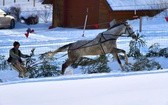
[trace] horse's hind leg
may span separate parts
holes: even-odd
[[[75,62],[75,60],[73,60],[67,59],[65,63],[62,65],[62,69],[61,74],[63,75],[67,67],[71,65],[71,64]]]
[[[69,59],[68,58],[64,64],[62,64],[62,69],[61,74],[63,75],[66,69],[70,64],[71,63]]]

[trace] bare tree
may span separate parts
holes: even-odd
[[[52,12],[51,8],[52,9],[51,5],[45,5],[44,8],[43,8],[39,11],[38,12],[39,18],[42,19],[46,24],[48,22],[50,15],[51,17],[51,10]]]

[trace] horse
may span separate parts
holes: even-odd
[[[117,46],[116,42],[118,38],[122,35],[126,35],[126,37],[131,37],[136,40],[137,37],[132,28],[127,22],[117,23],[119,24],[113,24],[117,22],[114,21],[112,22],[111,23],[111,27],[105,31],[101,33],[100,33],[92,40],[80,40],[73,43],[70,43],[63,46],[59,48],[54,51],[51,51],[44,54],[48,57],[51,57],[55,55],[55,54],[59,52],[63,52],[67,51],[68,57],[68,58],[63,65],[62,63],[62,69],[61,74],[63,75],[67,67],[74,63],[76,61],[80,58],[84,56],[93,55],[100,55],[104,54],[111,53],[115,59],[116,59],[120,66],[123,71],[124,69],[124,67],[123,67],[118,55],[118,53],[123,53],[125,57],[125,63],[128,64],[128,58],[125,50],[117,48]]]

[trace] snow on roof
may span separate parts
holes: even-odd
[[[166,3],[168,6],[168,1],[166,0],[107,0],[107,1],[110,6],[112,10],[141,10],[156,9],[161,9],[166,8]]]

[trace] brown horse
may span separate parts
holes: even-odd
[[[62,66],[62,74],[64,74],[65,70],[68,66],[72,64],[81,57],[88,55],[100,55],[110,53],[116,58],[122,70],[124,70],[124,69],[119,58],[118,53],[124,53],[126,62],[127,65],[128,63],[128,59],[125,51],[117,48],[116,41],[121,35],[125,34],[128,36],[126,37],[131,37],[134,39],[136,39],[136,36],[133,30],[128,23],[124,22],[126,23],[121,23],[113,25],[107,30],[103,32],[98,34],[96,38],[92,40],[80,40],[76,42],[65,45],[52,52],[48,52],[45,54],[49,57],[50,57],[59,52],[62,52],[67,51],[68,53],[68,58],[64,64]]]

